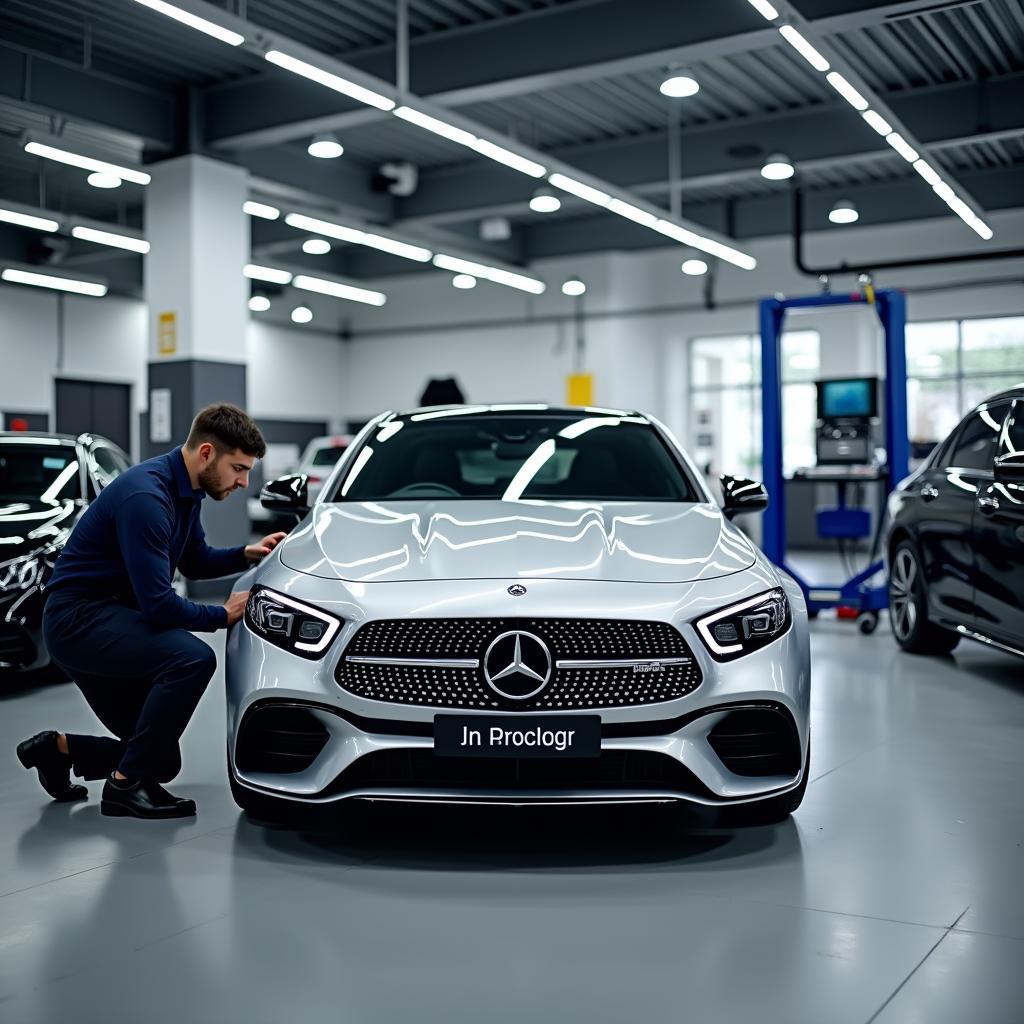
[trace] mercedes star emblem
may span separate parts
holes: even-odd
[[[507,592],[514,597],[524,596],[527,592],[526,587],[520,584],[513,584],[507,588]]]
[[[488,647],[484,657],[484,673],[487,684],[498,694],[513,700],[522,700],[532,697],[544,689],[551,676],[552,660],[547,645],[538,637],[530,633],[516,630],[501,634]]]

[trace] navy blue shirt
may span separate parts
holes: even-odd
[[[170,585],[176,567],[189,579],[210,579],[242,571],[250,566],[244,554],[244,546],[222,549],[209,547],[199,516],[204,490],[192,488],[180,447],[131,468],[112,481],[90,505],[68,538],[48,585],[48,590],[73,593],[87,599],[114,600],[139,609],[146,621],[159,628],[183,628],[194,631],[212,631],[227,626],[226,610],[221,606],[199,604],[180,597]]]

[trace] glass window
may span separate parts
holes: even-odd
[[[98,446],[92,451],[92,456],[95,463],[97,482],[101,488],[107,486],[123,471],[119,461],[112,450],[104,446]]]
[[[955,376],[959,370],[958,361],[959,329],[956,321],[909,323],[906,329],[907,372],[909,377]]]
[[[75,448],[71,444],[23,443],[0,443],[0,500],[32,500],[55,501],[81,497],[79,469]]]
[[[750,385],[760,380],[760,363],[759,346],[754,336],[699,338],[693,340],[691,350],[691,364],[692,386],[696,388]]]
[[[962,325],[963,337],[963,371],[970,374],[981,373],[995,374],[1008,373],[1019,375],[1024,368],[1024,317],[1004,317],[992,319],[965,320]]]
[[[316,450],[311,461],[312,465],[318,467],[334,466],[344,453],[346,446],[335,446],[327,447]]]
[[[1001,457],[1019,457],[1024,456],[1024,400],[1018,399],[1013,404],[1009,415],[1006,419],[1000,436],[997,455]]]
[[[644,419],[599,415],[545,415],[445,414],[430,413],[390,420],[357,454],[335,500],[353,501],[455,499],[519,500],[670,501],[686,502],[698,500],[693,486],[656,431]]]
[[[976,412],[972,414],[961,429],[948,457],[944,462],[953,468],[991,472],[995,451],[995,446],[1009,403],[1001,403],[991,407],[983,406]]]
[[[960,420],[962,415],[957,379],[912,379],[908,380],[907,396],[908,400],[908,435],[912,442],[937,442],[948,436]]]

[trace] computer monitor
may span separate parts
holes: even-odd
[[[858,419],[867,420],[877,416],[877,377],[866,377],[817,381],[817,411],[819,420],[832,421],[842,419]]]

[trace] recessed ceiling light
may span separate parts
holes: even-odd
[[[660,92],[664,95],[674,98],[683,98],[692,96],[699,92],[700,86],[696,79],[687,74],[677,73],[665,79],[660,86]]]
[[[267,296],[259,295],[253,295],[248,301],[248,307],[251,311],[258,312],[264,312],[269,310],[271,306],[270,300]]]
[[[320,133],[314,137],[307,148],[308,155],[322,159],[334,159],[343,155],[345,149],[333,133]]]
[[[112,173],[100,171],[94,171],[87,176],[87,182],[90,186],[101,189],[113,189],[122,186],[122,179]]]
[[[853,203],[848,200],[839,200],[832,208],[829,214],[829,221],[835,224],[848,224],[856,222],[859,218],[859,213]]]
[[[769,180],[785,180],[793,176],[795,169],[789,158],[782,154],[776,153],[768,157],[760,172],[763,177]]]
[[[555,212],[561,208],[561,200],[554,194],[552,190],[545,188],[539,188],[534,193],[529,202],[529,206],[532,211],[540,213],[548,213]]]
[[[704,260],[693,258],[687,260],[682,263],[681,268],[682,272],[689,276],[702,276],[708,272],[708,265]]]
[[[471,275],[465,274],[457,274],[452,279],[452,284],[456,289],[466,290],[474,288],[477,283],[477,279]]]
[[[563,294],[572,297],[582,296],[586,291],[586,286],[584,282],[577,278],[571,278],[563,283],[562,288]]]
[[[331,251],[331,245],[327,240],[319,238],[311,238],[305,240],[302,244],[302,248],[303,252],[313,255],[325,255]]]
[[[313,318],[313,313],[308,307],[302,306],[297,306],[291,312],[291,320],[296,323],[303,324],[311,322]]]

